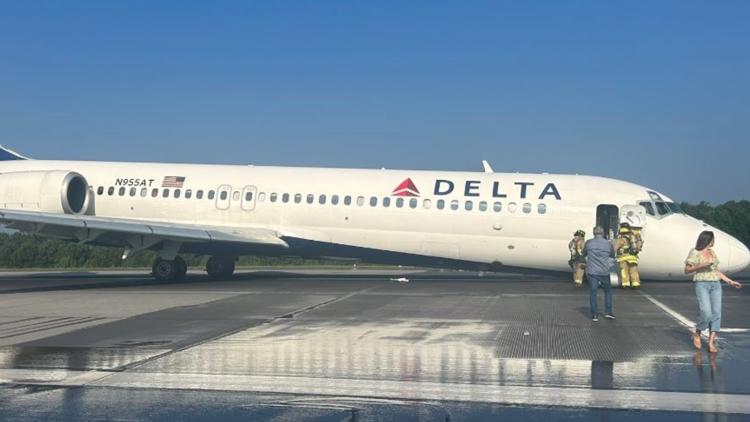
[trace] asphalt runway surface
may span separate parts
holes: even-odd
[[[724,289],[724,315],[718,355],[691,349],[689,325],[698,311],[691,282],[645,282],[641,290],[615,290],[615,320],[590,321],[587,291],[561,278],[506,274],[426,271],[292,270],[242,272],[225,281],[212,281],[197,271],[181,282],[157,282],[140,273],[1,273],[0,285],[0,420],[186,420],[362,421],[553,420],[629,421],[634,420],[750,420],[750,275],[737,277],[749,285],[745,290]]]

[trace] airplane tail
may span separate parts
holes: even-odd
[[[30,158],[24,156],[4,146],[0,145],[0,161],[23,160],[29,160]]]

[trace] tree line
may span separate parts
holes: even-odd
[[[126,260],[122,259],[123,250],[119,248],[98,247],[39,237],[31,234],[14,233],[12,234],[0,234],[0,268],[99,268],[122,267],[150,267],[155,259],[155,252],[147,251],[133,252]],[[682,203],[681,206],[686,213],[726,232],[741,240],[746,245],[750,245],[750,201],[731,201],[714,207],[706,201],[695,204]],[[291,265],[342,265],[340,261],[305,259],[297,257],[249,257],[240,257],[239,265],[268,266]],[[206,257],[192,257],[187,260],[190,266],[204,266]]]

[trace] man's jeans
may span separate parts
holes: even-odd
[[[590,303],[591,315],[593,316],[598,313],[597,306],[597,291],[598,287],[602,287],[604,289],[605,297],[605,314],[612,314],[612,297],[610,275],[603,276],[587,274],[587,278],[589,283],[590,293]]]
[[[699,309],[699,320],[696,326],[696,330],[702,331],[708,329],[714,332],[719,332],[721,327],[722,286],[720,282],[713,282],[699,281],[695,283],[695,290],[698,301]]]

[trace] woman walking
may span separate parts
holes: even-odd
[[[729,278],[718,269],[719,261],[713,249],[714,243],[714,233],[710,231],[704,231],[699,235],[695,248],[691,250],[685,262],[685,274],[693,273],[693,278],[700,314],[692,338],[693,344],[696,349],[701,349],[701,332],[706,329],[710,330],[708,348],[711,353],[719,352],[716,346],[716,335],[721,329],[721,311],[722,293],[721,280],[736,288],[742,288],[741,284]]]

